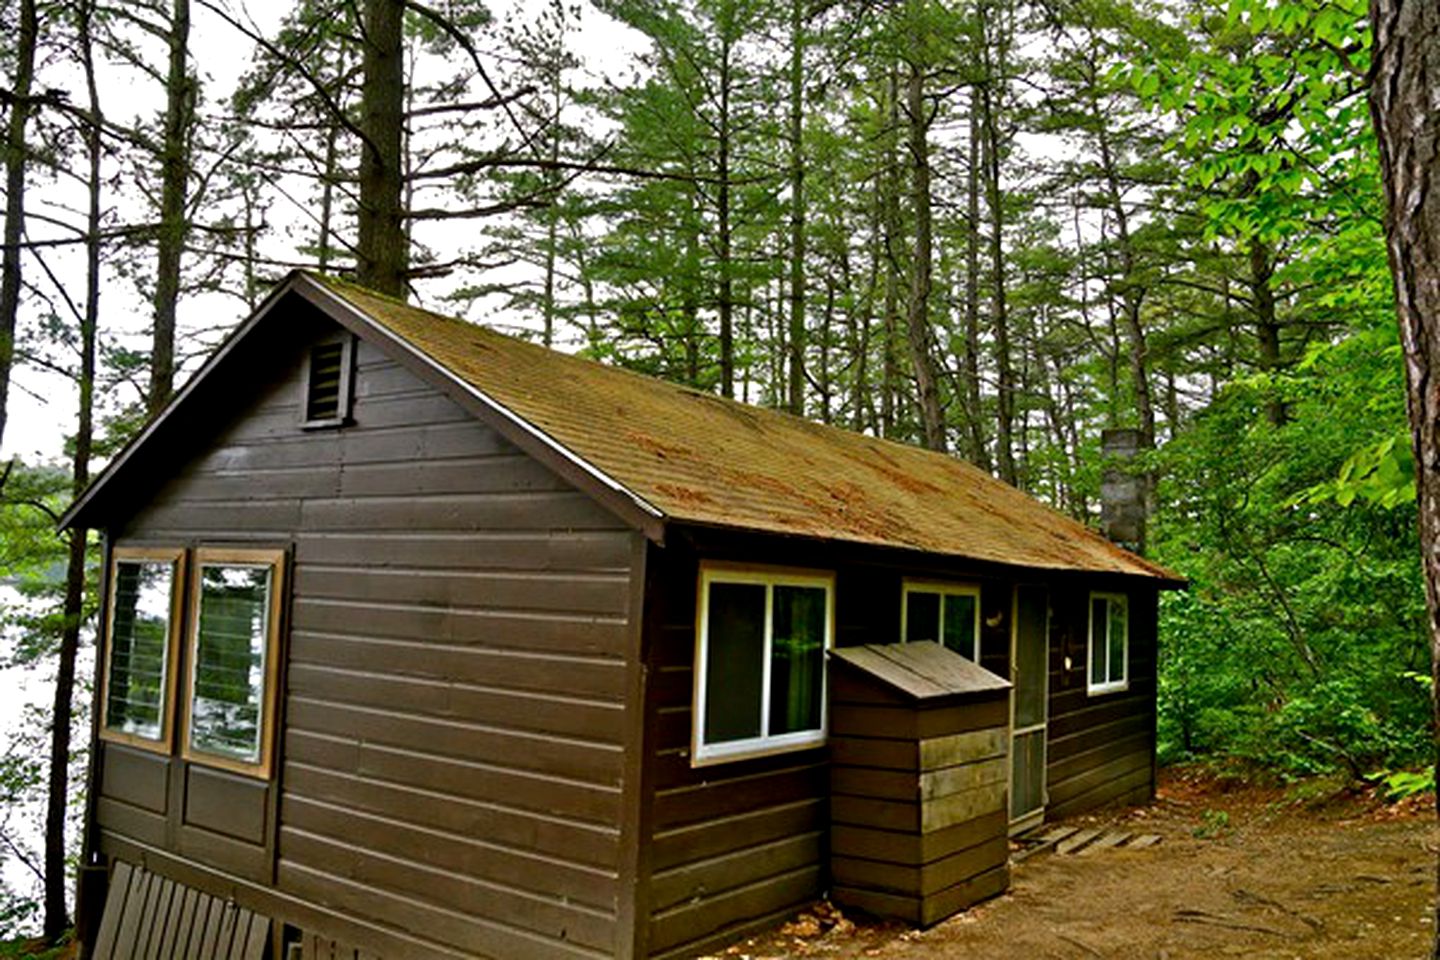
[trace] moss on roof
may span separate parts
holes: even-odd
[[[672,521],[883,546],[1040,569],[1103,572],[1178,581],[1175,575],[1118,547],[1091,530],[969,464],[949,456],[816,423],[551,350],[467,322],[429,312],[333,278],[309,274],[348,304],[654,507]]]

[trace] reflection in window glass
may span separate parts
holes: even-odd
[[[1128,637],[1128,602],[1123,594],[1091,594],[1089,654],[1089,687],[1091,693],[1124,689],[1127,683]]]
[[[974,595],[960,594],[946,594],[944,598],[943,627],[943,645],[972,660],[976,659],[976,639],[977,599]]]
[[[774,591],[771,667],[769,733],[775,735],[820,728],[822,719],[821,709],[826,621],[826,592],[823,588],[776,585]]]
[[[169,668],[171,622],[176,574],[176,562],[116,559],[114,573],[115,580],[105,712],[105,728],[142,739],[160,741],[164,735],[165,702]]]
[[[189,730],[192,749],[248,763],[259,763],[266,666],[268,623],[273,569],[270,565],[205,564],[200,567],[198,622],[194,651],[193,680]]]
[[[747,739],[759,736],[763,674],[766,587],[758,584],[712,583],[709,589],[707,673],[711,694],[706,701],[705,729],[707,741],[713,743]]]
[[[971,660],[978,660],[978,587],[962,585],[922,585],[906,584],[904,591],[904,642],[935,641]]]
[[[940,595],[936,593],[911,590],[907,595],[906,628],[906,642],[932,641],[938,642],[940,638]]]

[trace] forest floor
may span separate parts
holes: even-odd
[[[1440,842],[1432,795],[1392,805],[1369,795],[1311,785],[1298,791],[1224,779],[1194,769],[1163,772],[1156,802],[1146,807],[1117,809],[1067,822],[1074,826],[1113,826],[1138,833],[1162,835],[1162,843],[1142,850],[1106,849],[1079,855],[1039,854],[1015,865],[1010,892],[924,931],[845,915],[823,903],[770,934],[736,944],[716,955],[723,958],[883,958],[893,960],[1146,958],[1152,960],[1191,958],[1423,958],[1433,936],[1436,857]]]

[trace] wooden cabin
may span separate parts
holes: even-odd
[[[1005,887],[1006,830],[1154,793],[1157,593],[1179,580],[960,460],[763,410],[552,351],[393,301],[338,281],[297,271],[284,281],[74,505],[63,522],[103,534],[105,586],[81,890],[83,932],[94,957],[640,958],[689,956],[771,923],[822,895],[924,923]]]

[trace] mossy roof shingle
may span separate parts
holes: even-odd
[[[309,275],[353,308],[589,466],[601,472],[671,521],[883,546],[1039,569],[1101,572],[1177,581],[1177,576],[1113,544],[1091,530],[969,464],[949,456],[816,423],[773,410],[751,406],[545,348],[387,298],[340,280]]]

